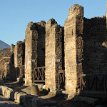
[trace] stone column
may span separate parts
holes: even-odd
[[[74,96],[76,94],[78,81],[78,73],[82,72],[82,44],[83,27],[83,7],[79,6],[81,5],[75,4],[74,6],[69,9],[69,14],[67,20],[65,21],[64,30],[64,37],[65,57],[65,82],[66,86],[65,84],[66,91],[70,96]]]
[[[61,69],[62,71],[62,64],[63,66],[62,61],[62,40],[63,32],[63,28],[56,24],[58,23],[53,19],[50,19],[46,24],[46,31],[45,46],[45,70],[46,68],[45,73],[45,82],[46,88],[47,86],[50,90],[50,92],[56,93],[56,92],[58,89],[58,73]]]
[[[25,85],[27,86],[31,86],[33,82],[33,71],[34,73],[36,66],[37,68],[37,45],[38,33],[36,29],[37,27],[35,23],[31,22],[30,22],[27,27],[26,31],[25,44]]]

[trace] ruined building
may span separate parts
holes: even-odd
[[[50,92],[56,93],[60,91],[63,91],[70,96],[73,96],[77,94],[81,91],[96,92],[105,92],[107,89],[107,54],[107,31],[106,26],[107,14],[103,17],[97,17],[89,19],[85,18],[84,15],[84,8],[78,4],[74,4],[69,10],[68,16],[65,22],[64,27],[59,25],[58,24],[55,20],[56,19],[51,19],[47,22],[43,21],[35,23],[31,22],[28,25],[26,29],[25,35],[25,39],[22,43],[21,41],[16,44],[12,49],[13,49],[13,54],[14,58],[13,64],[16,72],[16,76],[19,80],[24,77],[26,87],[27,86],[30,86],[34,84],[44,84],[46,89],[50,90]]]

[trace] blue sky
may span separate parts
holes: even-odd
[[[84,6],[84,16],[88,18],[94,17],[97,16],[104,16],[106,11],[106,0],[0,0],[0,40],[2,40],[9,44],[15,44],[17,41],[22,40],[25,38],[25,30],[28,23],[29,22],[31,21],[36,22],[43,20],[47,21],[51,18],[55,18],[57,22],[61,25],[63,25],[66,18],[67,18],[68,12],[69,7],[73,5],[74,4],[79,4],[83,6]]]

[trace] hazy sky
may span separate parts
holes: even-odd
[[[97,16],[104,16],[106,11],[106,0],[0,0],[0,40],[2,40],[9,44],[15,43],[16,41],[23,40],[25,37],[25,30],[28,23],[29,22],[31,21],[36,22],[43,20],[47,21],[51,18],[55,18],[57,22],[61,25],[63,25],[66,18],[68,14],[68,8],[74,4],[79,4],[83,6],[84,6],[85,16],[85,17],[89,18]]]

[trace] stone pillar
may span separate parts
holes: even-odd
[[[25,57],[25,43],[21,41],[18,41],[15,46],[14,49],[14,66],[16,70],[16,74],[18,78],[19,77],[25,72],[23,71],[22,73],[22,67],[24,67]]]
[[[63,66],[62,61],[62,40],[63,32],[63,28],[56,24],[58,23],[53,19],[50,19],[46,24],[46,31],[45,46],[45,83],[46,87],[50,89],[50,92],[56,93],[56,92],[58,89],[58,73],[61,69],[62,71],[62,64]]]
[[[38,33],[36,29],[38,29],[35,27],[37,27],[35,23],[31,22],[30,22],[27,27],[26,31],[25,44],[25,85],[27,86],[31,86],[33,82],[33,71],[34,73],[36,66],[37,68],[37,45]]]
[[[35,23],[31,22],[29,23],[26,30],[25,45],[25,85],[29,86],[32,85],[35,79],[35,74],[37,67],[41,67],[45,66],[45,49],[44,51],[45,45],[45,22],[43,21]]]
[[[74,6],[69,9],[69,14],[67,20],[65,21],[64,30],[64,37],[65,57],[65,82],[66,86],[65,84],[66,92],[69,94],[67,95],[74,96],[76,94],[78,81],[78,73],[82,72],[82,50],[83,48],[82,43],[83,27],[83,7],[79,6],[81,5],[75,4]]]
[[[24,42],[20,41],[18,41],[15,46],[14,49],[14,65],[16,68],[20,66],[24,65],[24,60],[23,62],[24,58],[24,52],[25,54],[24,50],[25,51],[24,47],[25,49]]]

